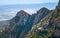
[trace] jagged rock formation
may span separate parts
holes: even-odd
[[[22,10],[17,13],[15,17],[11,19],[7,25],[5,26],[5,30],[2,31],[4,32],[2,32],[6,38],[51,38],[55,37],[55,36],[58,38],[60,37],[60,32],[59,34],[60,30],[60,0],[59,3],[55,10],[51,10],[53,11],[46,9],[48,8],[44,8],[44,7],[39,10],[39,12],[38,10],[36,14],[30,15],[26,12]],[[56,36],[56,35],[57,35],[58,36]],[[45,37],[43,37],[43,36],[44,36]]]
[[[46,9],[47,8],[43,8],[39,10],[39,12],[38,10],[36,14],[30,15],[26,13],[26,12],[22,10],[18,12],[16,16],[10,20],[10,22],[6,25],[5,29],[4,33],[5,31],[6,37],[7,38],[24,38],[25,36],[32,27],[32,26],[36,24],[47,15],[49,14],[50,10]]]
[[[46,38],[50,37],[52,34],[50,29],[46,29],[50,27],[51,26],[48,26],[50,20],[52,16],[53,11],[50,12],[52,13],[50,13],[42,19],[41,20],[41,21],[37,23],[37,24],[33,26],[26,36],[25,38]],[[44,34],[41,34],[42,33]],[[44,36],[45,37],[43,37],[43,36]]]
[[[60,37],[60,0],[59,0],[59,4],[58,5],[54,11],[54,14],[53,12],[50,22],[51,26],[52,24],[52,28],[53,36],[54,36],[58,38]]]
[[[11,38],[18,38],[20,34],[24,29],[29,19],[30,15],[25,12],[26,11],[20,10],[22,11],[19,11],[17,15],[12,19],[11,18],[10,22],[6,25],[5,30],[6,37]]]
[[[37,13],[31,16],[28,23],[27,24],[27,25],[23,31],[20,35],[20,38],[23,38],[24,38],[28,31],[33,27],[31,26],[36,24],[43,18],[48,14],[49,14],[50,10],[49,10],[45,8],[41,8],[38,12],[37,10]],[[24,36],[24,37],[23,37],[23,36]]]
[[[32,27],[32,28],[28,33],[26,37],[27,38],[60,38],[60,0],[59,1],[59,3],[55,10],[54,10],[45,17],[36,25]],[[46,31],[47,31],[47,32],[46,33]]]

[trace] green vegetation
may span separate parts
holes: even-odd
[[[4,33],[0,32],[0,38],[5,38],[5,37]]]
[[[51,30],[50,29],[46,29],[45,32],[43,29],[44,33],[41,32],[43,31],[39,31],[37,30],[38,31],[33,31],[32,33],[27,36],[27,38],[49,38],[52,34]]]
[[[39,27],[43,27],[43,24],[45,26],[44,24],[46,24],[44,23],[49,24],[50,18],[52,17],[52,13],[54,12],[49,13],[46,17],[45,17],[37,24],[34,26],[32,27],[35,29],[31,29],[32,31],[27,34],[26,38],[48,38],[52,36],[52,33],[50,29],[48,28],[49,29],[45,28],[44,30],[40,31],[38,29]],[[47,25],[46,26],[47,27]]]

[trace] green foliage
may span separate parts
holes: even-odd
[[[28,36],[26,37],[29,38],[49,38],[52,34],[52,33],[50,29],[45,29],[47,30],[47,34],[42,34],[38,31],[34,31]]]
[[[0,32],[0,38],[5,38],[5,37],[4,33]]]

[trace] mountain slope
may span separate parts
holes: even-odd
[[[60,32],[59,30],[57,31],[58,30],[54,30],[58,27],[58,29],[60,29],[59,27],[60,23],[59,19],[60,21],[60,1],[59,3],[55,10],[51,10],[53,11],[47,9],[47,8],[44,7],[39,10],[38,10],[36,14],[30,15],[26,12],[22,10],[17,13],[15,17],[11,19],[7,25],[5,27],[5,31],[4,29],[1,36],[0,34],[0,36],[4,37],[3,36],[7,38],[50,38],[51,36],[51,38],[55,36],[55,34],[58,34],[58,32]],[[58,38],[60,34],[58,35],[57,36]],[[56,24],[57,22],[57,26],[56,28]],[[54,32],[55,31],[57,32]],[[53,36],[52,37],[52,35],[53,35]]]
[[[60,38],[60,0],[59,3],[55,10],[54,10],[41,20],[39,23],[32,27],[32,28],[28,33],[26,37],[27,38]]]
[[[51,29],[52,27],[53,37],[55,37],[59,38],[60,36],[60,0],[59,1],[58,6],[56,8],[53,14],[52,15],[52,19],[51,17],[50,24],[52,25]],[[52,22],[52,20],[53,20],[53,21]]]
[[[32,27],[32,26],[36,24],[43,18],[48,14],[49,14],[50,10],[49,10],[46,8],[42,8],[38,11],[37,12],[37,13],[32,15],[30,18],[28,23],[27,24],[27,25],[20,35],[20,38],[25,38],[25,36],[27,33]]]
[[[37,23],[37,24],[33,26],[26,36],[25,38],[47,38],[50,36],[52,35],[50,34],[52,34],[50,29],[47,29],[48,27],[49,22],[52,16],[53,10],[52,12],[47,15],[47,16],[42,19],[41,20],[41,21]],[[48,32],[46,36],[45,34],[45,31]],[[43,33],[43,34],[42,35],[42,33]],[[45,37],[43,37],[43,36],[44,36]]]
[[[9,38],[24,38],[25,36],[32,27],[32,26],[36,24],[43,18],[47,15],[49,14],[50,10],[47,9],[47,8],[43,8],[39,10],[36,14],[30,15],[26,13],[26,12],[22,10],[18,12],[14,18],[13,17],[5,27],[5,31],[2,32],[4,32],[6,36],[4,37]],[[36,20],[37,20],[37,21],[36,22]],[[23,36],[22,37],[22,35],[23,35]]]
[[[10,21],[6,26],[5,29],[5,34],[10,38],[10,36],[8,35],[12,35],[12,37],[11,38],[16,37],[14,38],[18,38],[20,34],[23,30],[25,28],[26,24],[29,19],[27,19],[31,16],[24,11],[22,10],[20,11],[19,11],[17,15],[12,19]]]

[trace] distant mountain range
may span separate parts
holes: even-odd
[[[8,22],[4,28],[4,30],[1,30],[0,33],[0,38],[60,38],[60,0],[59,2],[55,9],[54,10],[50,10],[44,7],[38,10],[37,13],[31,15],[26,12],[23,10],[19,11],[16,15],[16,16],[12,18],[9,22],[9,24]],[[50,7],[51,7],[51,6],[50,5]]]
[[[10,5],[0,5],[0,17],[1,15],[0,19],[2,17],[5,19],[9,20],[14,17],[17,13],[19,11],[22,9],[23,10],[30,14],[33,14],[36,13],[37,10],[43,8],[41,7],[45,7],[51,10],[52,9],[54,9],[57,4],[57,2],[55,3],[47,3],[35,4],[22,4]],[[32,13],[30,13],[30,12],[31,12]]]
[[[54,9],[54,7],[59,3],[55,2],[57,3],[47,3],[35,4],[22,4],[10,5],[0,5],[0,9],[1,11],[5,9],[22,9],[29,8],[34,9],[32,8],[37,9],[39,9],[43,7],[49,8],[50,9]]]

